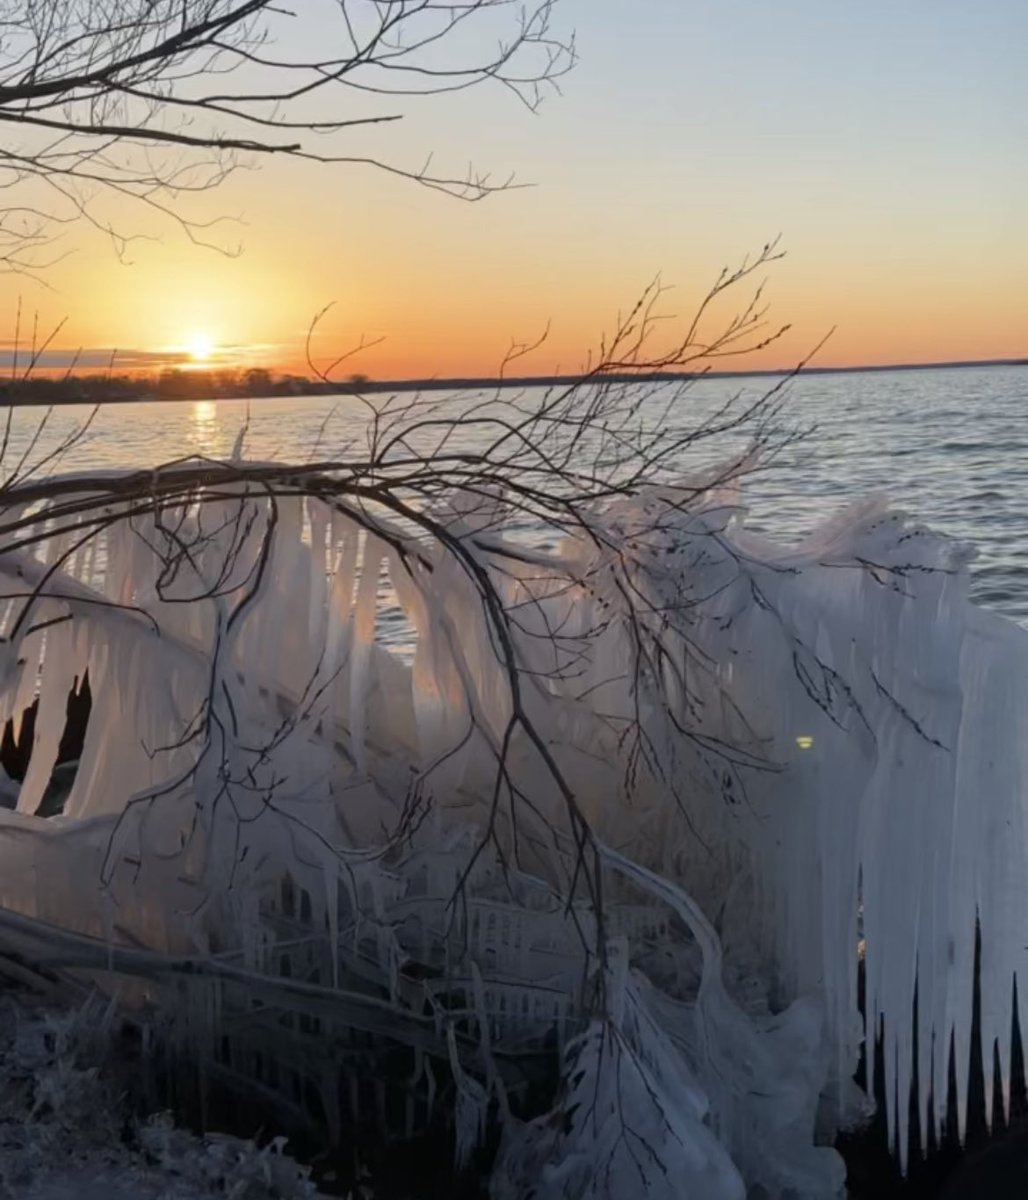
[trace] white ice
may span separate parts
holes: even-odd
[[[592,1196],[591,1163],[661,1194],[667,1170],[697,1199],[733,1200],[760,1185],[768,1196],[826,1197],[842,1189],[842,1162],[824,1144],[867,1111],[851,1080],[865,1030],[857,1008],[858,912],[861,903],[869,1021],[884,1020],[887,1114],[905,1154],[908,1093],[916,1073],[921,1117],[945,1118],[948,1048],[954,1038],[962,1122],[966,1097],[976,916],[982,927],[982,1040],[989,1098],[994,1043],[1008,1083],[1014,976],[1028,968],[1028,634],[968,603],[967,553],[874,500],[843,511],[798,545],[782,546],[748,532],[736,490],[654,491],[595,510],[589,535],[569,536],[555,552],[516,552],[452,498],[447,519],[512,615],[502,648],[473,575],[442,550],[380,520],[377,537],[319,499],[280,498],[272,534],[266,498],[240,489],[181,520],[220,531],[159,598],[151,545],[165,536],[146,515],[97,535],[98,550],[54,572],[34,621],[72,615],[38,635],[21,625],[6,648],[2,717],[15,716],[37,690],[43,699],[32,766],[15,813],[0,813],[0,902],[75,933],[200,960],[215,947],[237,946],[252,977],[273,972],[275,938],[269,920],[287,875],[309,905],[305,920],[332,935],[335,980],[361,980],[382,1011],[367,1027],[437,1055],[435,1070],[455,1069],[466,1114],[491,1101],[506,1124],[495,1195],[523,1197],[534,1172],[554,1199]],[[508,1111],[500,1052],[541,1046],[555,1030],[567,1071],[553,1119],[522,1126]],[[77,779],[62,818],[33,816],[55,755],[69,682],[88,671],[95,702]],[[416,639],[410,666],[375,645],[376,598],[385,582],[395,593]],[[31,549],[0,554],[0,576],[32,585],[51,567]],[[604,878],[602,913],[590,900],[573,851],[585,821],[591,834],[590,869]],[[267,544],[271,555],[256,592],[232,615]],[[467,987],[468,1011],[447,1013],[444,982]],[[494,786],[502,754],[522,796]],[[447,1049],[447,1026],[470,1040],[458,1063]],[[413,982],[405,967],[429,963],[440,977]],[[427,999],[437,1012],[434,1031],[418,1024]],[[206,710],[206,734],[183,738]],[[516,705],[507,668],[514,661],[520,685]],[[911,1017],[918,992],[917,1062]]]

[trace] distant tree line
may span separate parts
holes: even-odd
[[[60,404],[144,400],[184,400],[268,397],[350,392],[358,390],[369,383],[367,376],[359,375],[331,384],[304,376],[274,373],[264,368],[232,369],[214,367],[185,369],[167,368],[150,374],[68,374],[61,376],[32,375],[28,377],[0,380],[0,404]]]

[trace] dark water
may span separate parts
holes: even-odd
[[[809,375],[791,384],[785,418],[799,426],[817,426],[803,441],[787,450],[772,469],[755,477],[746,488],[754,523],[784,538],[793,538],[841,505],[869,492],[884,493],[918,520],[980,549],[973,567],[973,594],[981,604],[1028,624],[1028,366]],[[228,455],[249,410],[247,457],[301,461],[311,456],[341,456],[360,434],[364,416],[353,397],[304,397],[253,401],[205,401],[104,406],[85,440],[66,454],[59,470],[150,465],[184,454]],[[741,391],[744,404],[774,382],[766,379],[704,380],[682,402],[702,413],[715,403]],[[56,410],[32,453],[37,459],[89,411],[75,407]],[[41,409],[18,410],[15,435],[6,460],[9,469],[37,426]]]
[[[820,515],[860,493],[881,492],[916,519],[978,548],[978,558],[972,565],[974,597],[984,605],[1022,622],[1028,622],[1028,367],[997,367],[926,371],[878,372],[806,377],[794,386],[790,408],[799,420],[817,422],[816,431],[785,458],[780,469],[755,482],[754,495],[761,521],[778,530],[806,527]]]

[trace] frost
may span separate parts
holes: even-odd
[[[225,1135],[209,1135],[200,1142],[193,1136],[175,1128],[168,1114],[157,1114],[141,1129],[139,1137],[142,1150],[182,1194],[197,1196],[208,1192],[224,1196],[231,1200],[308,1200],[318,1194],[305,1171],[284,1154],[285,1138],[277,1138],[261,1149],[250,1142]]]
[[[313,1200],[319,1194],[302,1169],[284,1153],[284,1139],[277,1139],[262,1148],[238,1138],[210,1135],[202,1139],[173,1127],[164,1113],[136,1125],[126,1104],[119,1076],[128,1070],[111,1047],[111,1007],[93,999],[76,1011],[47,1008],[7,996],[4,1001],[4,1021],[0,1038],[0,1185],[11,1200],[94,1200],[304,1200]]]

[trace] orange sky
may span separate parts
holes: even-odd
[[[780,232],[789,257],[769,272],[774,322],[792,321],[793,333],[758,360],[726,363],[745,368],[790,366],[835,325],[836,333],[817,361],[825,365],[1028,356],[1028,228],[1022,206],[1028,191],[1028,88],[1016,48],[1028,43],[1028,7],[1012,0],[989,0],[975,16],[953,0],[914,0],[901,16],[884,0],[829,14],[813,0],[798,0],[772,16],[755,0],[641,5],[620,0],[562,0],[563,20],[577,27],[581,64],[537,117],[498,92],[433,100],[404,123],[375,134],[394,161],[419,161],[427,144],[441,161],[512,171],[536,186],[468,205],[367,170],[281,162],[238,175],[202,202],[206,212],[242,216],[246,224],[224,227],[225,243],[243,242],[243,254],[231,258],[191,245],[176,229],[127,210],[111,210],[119,222],[161,239],[134,243],[126,266],[96,234],[70,234],[70,256],[46,273],[45,286],[24,279],[0,278],[0,298],[12,324],[18,296],[46,322],[67,316],[61,347],[120,348],[124,367],[156,361],[201,336],[220,346],[219,359],[303,371],[303,336],[315,311],[335,302],[314,345],[326,358],[363,336],[384,341],[344,367],[380,378],[492,373],[513,340],[534,339],[550,321],[548,342],[520,367],[527,373],[577,369],[602,333],[657,272],[676,287],[664,307],[684,316],[718,270]]]

